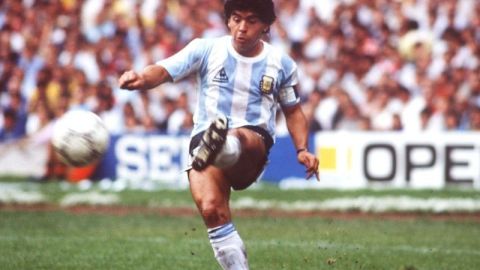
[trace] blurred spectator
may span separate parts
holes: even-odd
[[[129,133],[135,133],[143,131],[141,124],[139,120],[135,114],[135,111],[132,104],[128,101],[123,107],[123,117],[125,129],[124,132]]]
[[[170,97],[167,96],[162,99],[162,106],[164,110],[164,116],[163,120],[159,123],[159,128],[161,132],[167,132],[169,128],[169,120],[172,115],[176,110],[176,100]]]
[[[38,132],[43,128],[47,126],[53,119],[54,118],[54,114],[47,105],[46,103],[42,102],[36,105],[35,111],[34,111],[30,113],[27,121],[26,126],[27,135],[31,135],[36,133],[37,132]]]
[[[11,108],[7,108],[3,110],[3,125],[0,129],[0,142],[7,142],[15,140],[21,138],[25,135],[22,131],[21,133],[18,127],[18,117],[17,112],[13,109]]]
[[[480,131],[480,107],[473,107],[471,112],[470,114],[469,129],[476,131]]]
[[[56,80],[59,78],[53,78],[53,69],[50,67],[44,67],[38,72],[37,77],[36,89],[34,90],[32,94],[29,98],[29,113],[34,112],[36,107],[40,103],[45,103],[52,111],[56,110],[62,91],[60,83]]]
[[[369,117],[364,116],[360,116],[358,122],[358,129],[361,131],[371,131],[372,129],[371,121]]]
[[[399,131],[403,130],[403,127],[400,116],[398,114],[394,113],[392,116],[392,126],[391,130],[395,131]]]
[[[96,113],[100,116],[106,125],[107,128],[111,134],[120,134],[127,129],[126,122],[124,118],[124,110],[116,104],[116,101],[114,96],[113,91],[108,82],[102,80],[99,84],[95,85],[93,89],[95,98],[94,111]]]
[[[175,110],[171,114],[168,121],[167,126],[167,133],[172,134],[189,134],[193,125],[189,125],[190,121],[185,120],[188,117],[192,117],[189,106],[187,94],[183,91],[178,97],[174,106]]]
[[[153,117],[149,115],[145,115],[141,120],[142,127],[144,132],[149,133],[156,133],[158,130],[157,126]]]
[[[303,111],[309,123],[309,126],[310,132],[316,132],[322,130],[322,128],[320,122],[316,119],[315,114],[315,112],[323,98],[325,97],[325,93],[320,90],[314,90],[309,96],[307,101],[303,104]]]
[[[460,130],[459,117],[459,116],[455,110],[448,110],[445,114],[445,128],[447,131],[451,131]]]
[[[338,95],[339,105],[334,117],[333,124],[334,129],[339,130],[348,130],[350,131],[355,130],[359,130],[360,126],[360,111],[356,104],[352,101],[350,97],[347,93],[342,91]]]
[[[447,130],[447,122],[446,120],[448,111],[451,111],[451,101],[447,97],[443,96],[439,96],[434,98],[432,109],[432,112],[428,121],[426,129],[429,131],[442,131]]]

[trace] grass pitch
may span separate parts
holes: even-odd
[[[176,215],[174,211],[167,214],[154,211],[135,211],[139,209],[154,209],[160,205],[164,208],[167,201],[174,205],[193,206],[188,191],[162,191],[150,192],[129,191],[120,193],[121,205],[136,205],[129,211],[118,212],[96,211],[75,211],[70,208],[55,207],[21,208],[0,204],[0,269],[209,269],[220,269],[215,260],[202,222],[197,214]],[[234,211],[234,222],[247,247],[251,269],[393,269],[397,270],[430,269],[478,269],[480,262],[480,226],[478,219],[434,219],[427,215],[419,215],[414,218],[399,218],[371,215],[359,217],[316,215],[294,216],[290,214],[277,216],[267,212],[259,212],[253,215],[240,214]],[[282,191],[268,189],[235,193],[235,198],[244,194],[254,198],[281,199],[290,200],[301,198],[328,198],[345,194],[328,191]],[[52,201],[47,205],[54,205],[70,191],[55,186],[45,185],[34,188],[42,191]],[[436,197],[478,197],[478,193],[469,191],[445,191]],[[395,194],[409,193],[419,197],[428,197],[428,192],[414,192],[390,191]],[[376,195],[371,191],[345,192],[350,195]]]
[[[478,223],[466,222],[421,220],[387,220],[365,219],[342,220],[314,217],[290,218],[242,217],[236,219],[237,228],[243,237],[248,249],[251,269],[477,269],[480,262],[480,252],[479,247],[480,227]],[[204,227],[197,217],[160,216],[153,214],[133,214],[120,215],[78,214],[60,211],[34,212],[21,212],[1,211],[0,216],[0,262],[2,269],[220,269],[213,258]]]

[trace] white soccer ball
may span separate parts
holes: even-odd
[[[52,144],[56,153],[65,164],[75,167],[80,167],[88,165],[100,159],[104,154],[108,146],[110,137],[107,129],[100,117],[93,112],[81,110],[74,110],[66,113],[57,120],[54,127],[52,139]]]

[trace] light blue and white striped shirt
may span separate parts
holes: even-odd
[[[165,68],[174,80],[177,81],[194,72],[197,74],[199,90],[197,105],[194,115],[194,125],[192,136],[208,128],[211,122],[219,114],[226,115],[229,119],[229,127],[234,128],[247,125],[260,126],[268,131],[270,135],[274,138],[276,110],[277,102],[282,106],[291,106],[299,103],[299,99],[293,88],[297,83],[297,67],[295,63],[287,54],[280,51],[265,42],[262,52],[254,57],[245,57],[241,55],[233,48],[231,35],[218,38],[208,39],[195,39],[184,48],[176,54],[157,63]]]

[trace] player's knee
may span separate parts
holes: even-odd
[[[203,218],[206,222],[208,224],[215,224],[219,223],[220,224],[228,219],[227,214],[223,206],[214,200],[205,200],[200,203],[199,209],[201,214]]]

